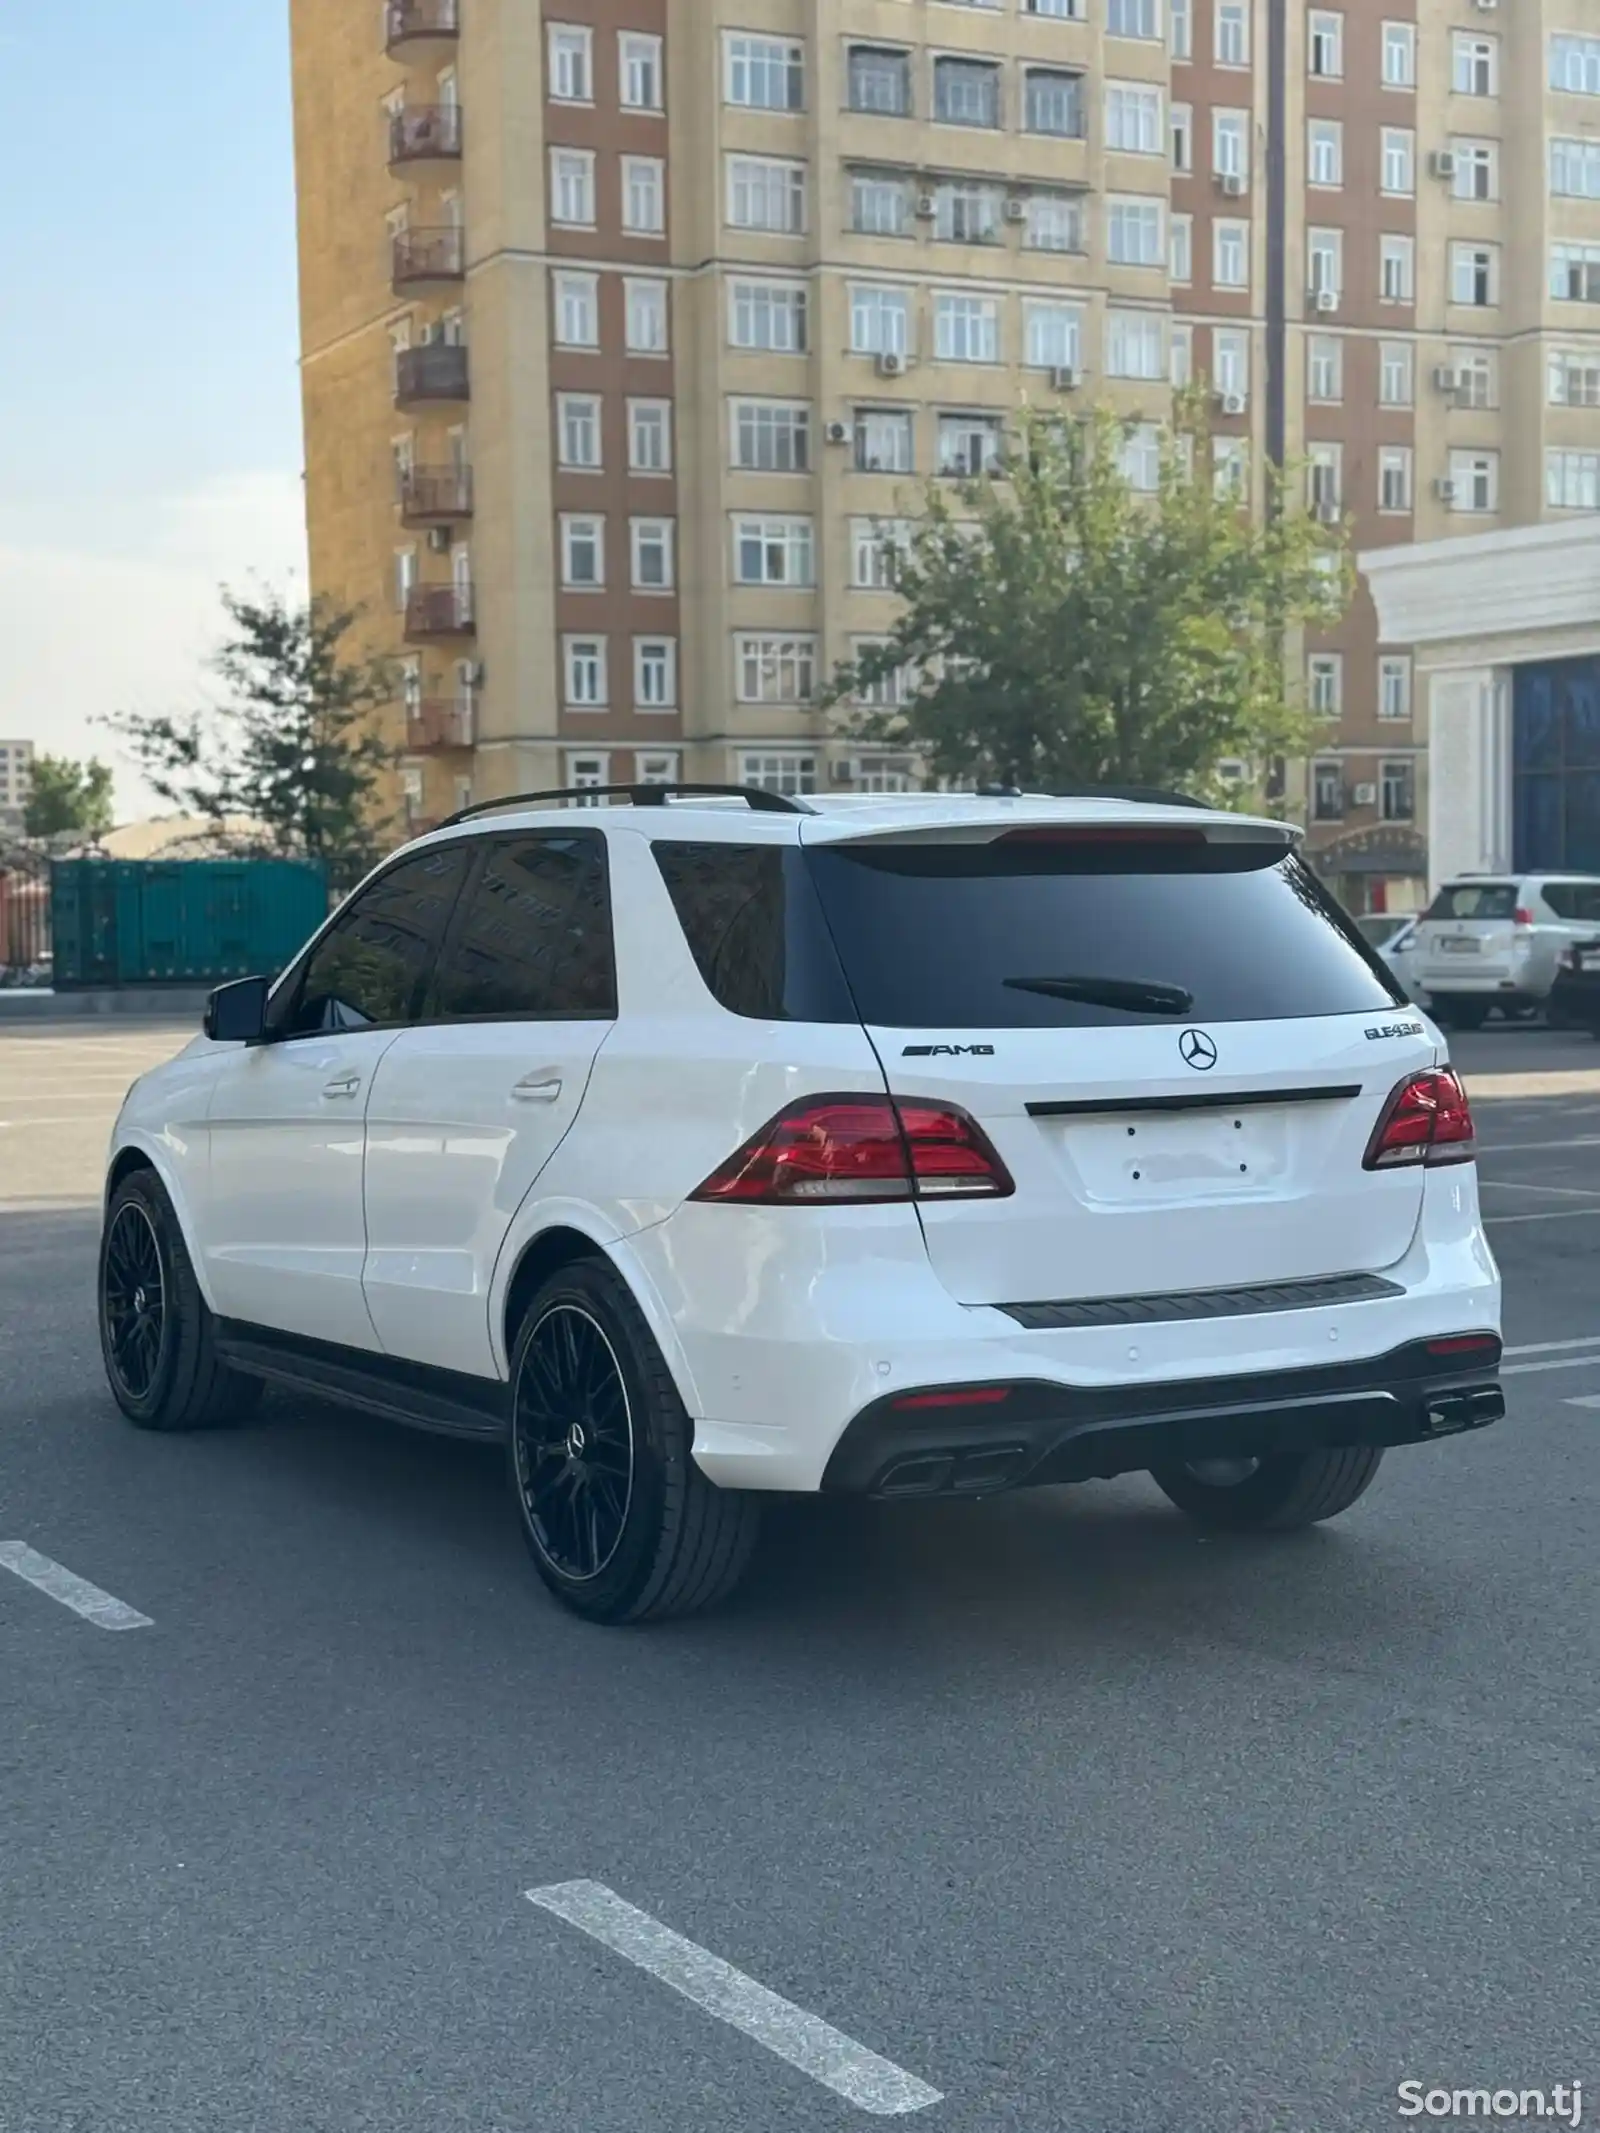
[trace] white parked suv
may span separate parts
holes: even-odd
[[[507,1441],[514,1504],[543,1580],[580,1614],[621,1622],[694,1610],[730,1590],[750,1555],[762,1493],[818,1491],[922,1499],[1147,1470],[1186,1513],[1226,1528],[1289,1528],[1337,1514],[1366,1488],[1387,1446],[1429,1441],[1500,1417],[1499,1281],[1479,1217],[1470,1111],[1438,1037],[1302,864],[1286,826],[1137,797],[914,796],[813,801],[713,788],[630,788],[605,807],[551,794],[471,810],[383,865],[274,984],[246,979],[213,995],[203,1037],[133,1087],[115,1130],[106,1196],[99,1317],[111,1389],[131,1421],[167,1431],[236,1420],[267,1382],[344,1401],[426,1428]]]
[[[1465,876],[1442,886],[1418,923],[1407,957],[1409,971],[1442,1026],[1479,1028],[1494,1007],[1512,1019],[1531,1015],[1547,1002],[1565,951],[1575,943],[1592,938],[1600,919],[1600,878],[1583,875]]]

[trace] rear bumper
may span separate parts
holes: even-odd
[[[975,1496],[1013,1487],[1106,1478],[1171,1462],[1301,1452],[1321,1447],[1418,1443],[1488,1425],[1504,1416],[1505,1403],[1498,1379],[1499,1341],[1490,1334],[1464,1370],[1455,1343],[1415,1342],[1369,1361],[1265,1375],[1089,1390],[1036,1381],[898,1393],[873,1403],[854,1418],[833,1451],[823,1478],[824,1491],[890,1498],[950,1494]],[[967,1393],[983,1404],[958,1405]]]

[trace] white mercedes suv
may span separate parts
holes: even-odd
[[[1282,1529],[1331,1517],[1366,1489],[1387,1446],[1426,1442],[1500,1417],[1499,1281],[1479,1217],[1470,1110],[1438,1037],[1297,857],[1292,829],[1155,796],[914,796],[814,801],[717,787],[528,796],[469,810],[376,870],[275,984],[250,978],[213,995],[202,1037],[130,1091],[111,1146],[100,1275],[100,1329],[112,1392],[132,1422],[167,1431],[237,1420],[268,1383],[342,1400],[424,1428],[505,1441],[516,1512],[542,1579],[578,1613],[613,1623],[691,1611],[727,1593],[749,1560],[763,1493],[827,1491],[912,1500],[1147,1471],[1182,1510],[1215,1526]]]

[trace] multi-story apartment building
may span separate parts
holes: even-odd
[[[892,620],[882,541],[931,477],[982,470],[1021,400],[1069,409],[1100,398],[1129,418],[1128,469],[1149,482],[1170,385],[1203,375],[1215,392],[1218,460],[1258,498],[1267,456],[1305,460],[1308,505],[1353,517],[1361,546],[1600,506],[1600,144],[1585,132],[1600,92],[1600,4],[1575,0],[939,0],[392,0],[379,11],[294,0],[308,507],[316,587],[365,609],[371,641],[409,662],[394,729],[414,816],[519,787],[694,776],[802,788],[903,782],[913,766],[851,740],[812,702],[819,681]],[[1353,874],[1418,819],[1422,753],[1405,647],[1382,645],[1364,594],[1336,636],[1304,647],[1304,685],[1327,738],[1291,785],[1318,842],[1354,841]]]
[[[0,831],[21,832],[30,787],[34,747],[33,741],[24,739],[0,740]]]

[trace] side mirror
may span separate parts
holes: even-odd
[[[204,1014],[203,1029],[207,1039],[219,1042],[258,1042],[265,1036],[269,980],[258,976],[235,981],[211,992]]]

